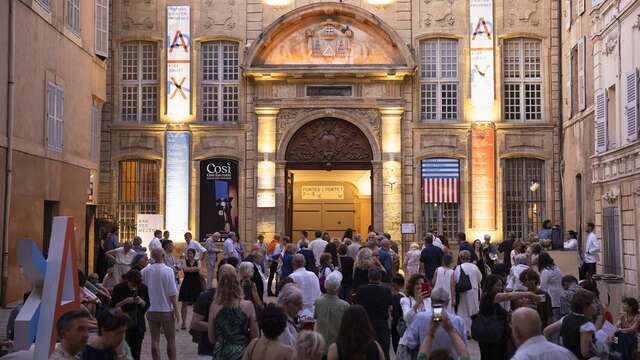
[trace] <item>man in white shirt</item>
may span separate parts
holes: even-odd
[[[237,258],[239,261],[241,260],[239,255],[236,249],[234,240],[230,235],[224,242],[223,246],[224,258],[227,259],[233,257]]]
[[[300,244],[305,242],[308,243],[309,243],[308,237],[308,233],[306,230],[302,230],[301,233],[302,237],[296,244],[296,248],[295,250],[296,252],[300,251]]]
[[[320,258],[325,249],[328,242],[323,239],[322,238],[322,232],[318,230],[315,233],[316,239],[312,241],[309,245],[309,247],[313,252],[316,264],[316,267],[319,268],[320,266]]]
[[[355,260],[356,255],[358,251],[361,247],[362,246],[361,241],[361,235],[357,232],[354,236],[353,242],[349,245],[348,246],[347,255]]]
[[[192,239],[192,235],[189,231],[184,234],[185,243],[186,241],[187,245],[184,250],[183,254],[183,258],[185,256],[188,249],[194,249],[195,251],[195,255],[194,260],[199,261],[200,260],[202,255],[204,254],[205,258],[207,253],[207,249],[201,245],[198,241],[193,241]]]
[[[594,230],[596,226],[591,222],[587,224],[586,232],[588,233],[586,245],[584,249],[583,260],[583,264],[580,273],[580,279],[587,279],[596,274],[596,264],[599,260],[600,246],[600,242]]]
[[[154,249],[162,249],[162,245],[161,241],[162,231],[160,230],[155,230],[153,239],[150,242],[148,246],[150,252]]]
[[[175,282],[173,270],[163,263],[163,257],[164,253],[162,249],[153,249],[150,254],[155,263],[148,266],[141,271],[143,282],[148,288],[150,306],[146,315],[151,335],[151,339],[152,356],[153,360],[160,360],[160,354],[159,346],[160,338],[160,332],[162,327],[167,343],[167,352],[170,360],[176,360],[176,352],[175,331],[176,324],[181,321],[177,300],[178,291]]]
[[[220,251],[215,244],[219,241],[220,235],[217,231],[206,240],[205,244],[205,248],[207,252],[205,259],[205,263],[207,271],[207,287],[212,289],[213,285],[213,281],[215,273],[215,269],[217,262],[217,255]]]
[[[302,293],[303,297],[303,307],[300,315],[305,315],[312,318],[314,313],[314,305],[317,298],[321,296],[318,278],[316,274],[305,269],[305,257],[301,254],[297,254],[293,256],[292,267],[294,271],[289,277],[293,280]]]
[[[542,334],[542,322],[537,312],[530,308],[526,307],[522,307],[513,312],[512,317],[512,332],[513,338],[519,349],[510,360],[577,360],[572,352],[565,348],[548,341]]]
[[[515,266],[512,267],[508,276],[507,277],[507,283],[505,287],[506,291],[526,291],[526,287],[523,286],[519,278],[521,273],[529,268],[529,262],[526,254],[518,254],[514,259]]]

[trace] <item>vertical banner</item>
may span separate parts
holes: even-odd
[[[165,181],[165,221],[166,229],[170,231],[171,237],[174,241],[183,239],[184,232],[188,231],[189,209],[190,146],[191,134],[186,131],[166,131]]]
[[[166,96],[167,106],[167,115],[170,120],[176,120],[185,119],[190,116],[190,76],[191,54],[190,21],[190,6],[167,6],[167,37],[166,41],[167,47],[167,92]]]
[[[229,232],[238,232],[238,161],[227,159],[208,159],[200,162],[200,210],[199,237],[202,239],[215,232],[220,232],[222,241],[226,238]]]
[[[472,121],[492,121],[493,106],[495,97],[494,90],[494,37],[493,6],[493,0],[470,0],[469,4],[470,8],[470,47],[471,85]]]
[[[491,124],[482,124],[480,125],[473,125],[471,133],[471,174],[470,178],[472,183],[471,190],[471,196],[472,228],[480,230],[492,230],[496,228],[495,207],[496,192],[495,175],[495,131]]]

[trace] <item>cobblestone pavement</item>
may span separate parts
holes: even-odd
[[[176,335],[177,351],[177,358],[180,360],[186,360],[197,359],[197,344],[193,343],[191,335],[189,334],[187,330],[179,330]],[[141,358],[145,360],[151,360],[151,342],[149,333],[147,332],[144,339]],[[472,359],[480,359],[479,347],[475,341],[469,341],[468,348]],[[163,336],[161,339],[160,348],[163,360],[168,359],[166,355],[166,343]],[[190,310],[187,319],[189,324],[191,317],[191,310]],[[392,355],[392,359],[396,358]]]

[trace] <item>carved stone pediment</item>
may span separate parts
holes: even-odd
[[[122,5],[122,22],[121,26],[123,30],[152,30],[155,28],[157,16],[156,9],[157,7],[156,0],[123,0]]]
[[[333,163],[356,162],[369,162],[373,160],[372,150],[368,140],[361,130],[347,121],[328,117],[312,121],[299,129],[294,135],[288,144],[285,157],[286,161],[297,162]]]
[[[150,150],[158,148],[158,139],[153,136],[141,134],[129,134],[125,135],[121,135],[119,138],[119,146],[121,150],[128,150],[135,149]]]

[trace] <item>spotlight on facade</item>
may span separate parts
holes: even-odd
[[[535,192],[539,189],[540,185],[537,181],[532,180],[530,184],[529,189],[531,192]]]
[[[370,5],[377,7],[381,7],[383,8],[393,2],[393,0],[367,0],[367,3]]]
[[[289,0],[264,0],[264,3],[269,6],[276,8],[276,9],[283,8],[289,5]]]

